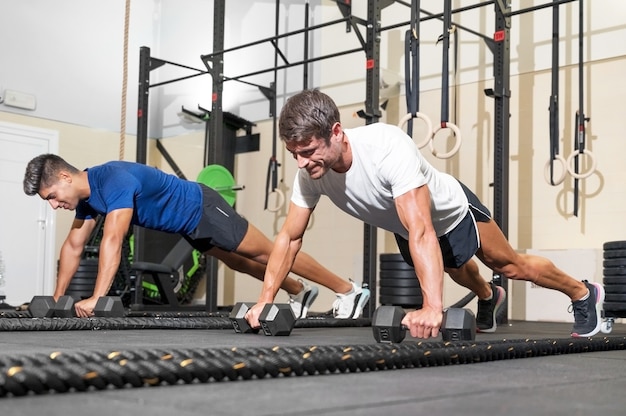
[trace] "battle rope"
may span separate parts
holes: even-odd
[[[431,139],[429,145],[431,152],[434,156],[443,159],[447,159],[455,155],[460,148],[462,141],[460,129],[453,123],[449,121],[449,64],[449,53],[450,35],[455,29],[451,22],[451,0],[444,0],[443,25],[444,31],[440,38],[443,44],[442,75],[441,119],[440,125],[433,130]],[[434,139],[436,134],[443,129],[450,129],[456,138],[456,142],[450,151],[443,153],[439,153],[434,146]]]
[[[229,318],[216,316],[201,316],[201,314],[184,316],[166,315],[149,317],[130,316],[119,318],[94,317],[90,318],[42,318],[30,319],[27,312],[17,316],[13,315],[13,319],[0,319],[0,331],[55,331],[78,330],[122,330],[157,329],[233,329],[232,323]],[[355,327],[365,327],[371,325],[371,321],[368,317],[349,320],[323,317],[308,317],[303,319],[298,319],[295,323],[295,328]],[[10,317],[2,313],[5,318]],[[14,319],[16,318],[29,318],[27,319]]]
[[[272,348],[170,349],[140,349],[104,352],[93,351],[40,353],[0,356],[0,397],[34,394],[82,392],[100,390],[215,382],[225,380],[235,381],[284,376],[326,375],[335,373],[360,372],[479,363],[492,361],[577,353],[624,350],[626,345],[626,337],[605,337],[601,338],[573,339],[508,340],[485,342],[464,342],[444,343],[406,342],[399,344],[377,344],[346,346],[337,345],[321,346],[277,346]]]

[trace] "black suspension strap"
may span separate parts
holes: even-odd
[[[443,33],[440,38],[443,46],[442,61],[442,82],[441,105],[441,121],[439,126],[433,130],[433,136],[429,143],[430,149],[433,155],[439,158],[444,159],[450,158],[456,154],[460,148],[462,140],[459,128],[453,123],[449,121],[449,57],[450,35],[454,28],[451,23],[451,0],[444,0],[443,25]],[[451,150],[445,153],[438,152],[434,147],[434,137],[441,129],[450,129],[453,133],[456,139],[455,144]]]
[[[594,173],[596,168],[596,161],[590,150],[586,149],[586,128],[585,124],[589,119],[585,117],[584,108],[584,55],[583,51],[584,37],[584,9],[583,0],[579,0],[579,37],[578,41],[579,51],[578,74],[579,82],[578,88],[579,88],[578,94],[579,104],[575,117],[575,130],[574,151],[568,159],[567,164],[568,171],[574,178],[574,209],[573,214],[578,217],[579,201],[579,179],[583,179],[588,177]],[[586,155],[591,167],[585,172],[581,173],[578,156],[583,154]]]
[[[429,117],[424,114],[419,112],[419,87],[420,69],[419,54],[420,32],[419,26],[420,0],[412,0],[411,5],[411,10],[410,29],[405,32],[405,85],[407,114],[400,119],[398,126],[402,128],[406,123],[407,127],[407,134],[412,137],[413,133],[413,118],[423,120],[426,125],[426,133],[423,139],[417,143],[418,148],[423,148],[432,140],[432,123]]]

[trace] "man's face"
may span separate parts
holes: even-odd
[[[78,206],[79,199],[75,190],[72,184],[72,177],[68,174],[62,171],[58,176],[58,181],[49,187],[40,189],[39,192],[39,196],[43,199],[49,202],[50,206],[54,209],[60,208],[68,210],[73,210]]]
[[[324,139],[313,137],[308,142],[300,143],[290,143],[286,145],[287,150],[289,151],[297,162],[299,169],[305,169],[312,179],[319,179],[332,168],[339,158],[341,154],[341,149],[337,142],[332,136],[329,145]]]

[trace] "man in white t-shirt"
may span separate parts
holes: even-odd
[[[341,125],[339,111],[331,98],[317,90],[306,90],[290,98],[282,109],[279,122],[280,137],[298,164],[288,216],[276,239],[269,261],[262,290],[257,305],[246,315],[252,326],[258,326],[258,316],[263,305],[273,301],[281,282],[287,275],[301,244],[310,217],[321,195],[325,195],[342,210],[367,223],[394,233],[404,259],[414,267],[422,290],[423,304],[421,309],[407,313],[402,322],[414,337],[426,338],[438,336],[443,316],[443,279],[445,271],[458,283],[474,292],[478,296],[477,330],[492,333],[496,328],[496,316],[506,297],[504,289],[483,279],[474,260],[474,254],[493,271],[510,279],[528,280],[540,286],[560,291],[571,299],[575,321],[571,336],[592,336],[599,331],[601,322],[600,309],[604,296],[603,285],[573,279],[545,258],[517,253],[510,245],[488,211],[473,193],[452,176],[438,171],[423,157],[411,138],[398,127],[380,123],[344,130]]]

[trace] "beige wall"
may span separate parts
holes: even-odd
[[[626,192],[623,184],[626,168],[621,159],[626,152],[626,141],[622,139],[623,89],[620,79],[626,71],[626,58],[594,62],[585,66],[585,112],[588,117],[587,145],[597,160],[597,172],[580,183],[579,216],[573,216],[573,180],[570,176],[559,186],[549,186],[544,177],[544,167],[549,157],[548,102],[550,91],[550,71],[520,75],[511,79],[510,186],[509,238],[514,249],[599,249],[605,241],[626,239]],[[456,111],[450,110],[451,118],[461,128],[463,144],[458,155],[448,160],[435,159],[425,147],[423,152],[436,167],[455,175],[473,189],[489,208],[493,205],[492,189],[489,185],[493,180],[493,101],[482,94],[484,89],[492,86],[491,82],[460,85],[451,90],[451,102],[457,102]],[[363,226],[359,221],[349,218],[323,199],[317,208],[304,241],[304,249],[337,274],[360,282]],[[272,147],[272,126],[270,121],[259,121],[254,132],[261,132],[261,151],[236,156],[236,182],[246,186],[238,195],[237,209],[270,238],[274,237],[286,214],[284,208],[274,213],[263,209],[266,173]],[[78,166],[87,166],[119,158],[120,134],[0,112],[0,120],[56,130],[60,132],[59,153]],[[574,112],[578,106],[576,66],[561,69],[561,154],[567,157],[573,150]],[[194,179],[202,168],[204,135],[200,132],[162,141],[164,145],[188,178]],[[261,285],[251,278],[228,272],[226,282],[220,277],[220,302],[226,304],[242,300],[255,300]],[[278,143],[280,189],[289,197],[296,164]],[[437,124],[440,114],[440,91],[432,90],[421,93],[421,110]],[[404,96],[391,101],[383,119],[395,124],[404,111]],[[354,112],[363,106],[359,104],[342,108],[343,125],[347,127],[363,124],[363,120],[354,116]],[[57,251],[71,221],[71,213],[57,213]],[[330,309],[334,296],[327,289],[320,289],[320,297],[313,309],[320,312]],[[378,241],[379,252],[396,251],[394,239],[381,231]],[[453,303],[467,292],[447,282],[445,304]],[[149,163],[171,171],[150,141]],[[129,137],[126,142],[125,158],[133,161],[135,153],[134,137]],[[444,150],[445,140],[443,133],[437,136],[436,148]],[[280,293],[278,301],[286,300],[286,295]],[[421,129],[416,126],[416,142]],[[563,308],[567,308],[567,299],[563,297]],[[591,276],[574,276],[582,280]]]

